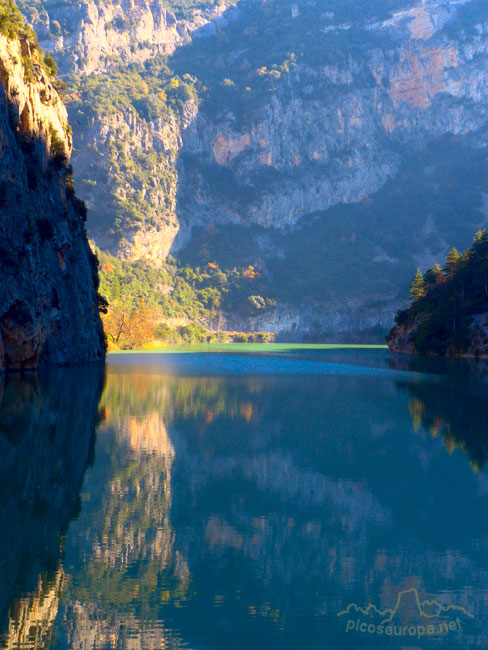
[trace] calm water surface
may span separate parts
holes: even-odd
[[[298,350],[255,353],[126,354],[110,355],[106,369],[95,366],[7,377],[0,386],[0,648],[106,649],[297,650],[367,648],[488,648],[488,413],[486,369],[480,364],[390,357],[384,350]]]

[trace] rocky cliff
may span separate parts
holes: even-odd
[[[33,368],[39,365],[68,363],[104,359],[104,338],[99,316],[97,291],[98,283],[97,261],[89,248],[85,230],[86,208],[74,194],[71,168],[68,163],[72,145],[66,110],[34,40],[27,35],[12,32],[8,35],[0,33],[0,251],[2,275],[0,286],[0,370]]]
[[[92,234],[99,245],[129,260],[147,259],[160,267],[169,252],[196,266],[216,261],[222,269],[252,263],[268,281],[267,296],[276,300],[278,320],[289,321],[295,310],[318,313],[322,322],[337,322],[342,329],[374,312],[377,326],[390,319],[405,293],[413,269],[430,265],[453,245],[467,245],[470,232],[485,223],[483,149],[488,145],[487,123],[488,26],[481,1],[398,0],[373,3],[331,0],[326,9],[314,2],[238,2],[234,8],[197,1],[189,8],[181,2],[157,0],[116,6],[108,2],[82,3],[21,5],[68,76],[68,106],[75,133],[74,161],[81,193],[94,213]],[[246,243],[228,260],[235,223],[247,230]],[[286,277],[293,265],[305,279],[299,298],[282,287],[292,287],[298,276]],[[351,282],[342,268],[360,260],[362,269]],[[459,175],[463,159],[472,172]],[[296,250],[309,264],[294,258]],[[457,172],[447,165],[457,159]],[[313,275],[318,287],[306,284]],[[438,144],[447,140],[449,150]]]
[[[225,23],[226,19],[221,17],[229,0],[188,3],[184,11],[179,10],[179,3],[160,0],[132,0],[95,2],[84,0],[74,3],[69,1],[60,3],[42,2],[20,3],[42,46],[56,53],[62,71],[69,72],[75,70],[85,73],[95,72],[124,64],[143,62],[159,54],[172,54],[177,47],[189,42],[193,32],[208,29],[209,22]]]

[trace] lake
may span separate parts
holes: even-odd
[[[105,368],[96,365],[9,376],[0,381],[0,564],[1,648],[109,649],[289,650],[403,648],[488,648],[488,435],[487,368],[482,362],[393,357],[384,348],[256,346],[169,353],[110,354]]]

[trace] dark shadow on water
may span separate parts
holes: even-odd
[[[471,383],[488,380],[488,359],[483,358],[465,357],[448,357],[401,355],[388,354],[387,359],[390,368],[396,370],[432,374],[444,375],[448,378],[463,382],[467,381]]]
[[[478,473],[484,469],[488,456],[488,401],[486,395],[459,390],[459,386],[430,384],[419,382],[411,382],[402,386],[410,395],[408,410],[416,433],[421,427],[434,438],[439,437],[443,442],[448,452],[451,453],[457,448],[461,449],[467,456],[474,472]]]
[[[98,404],[104,383],[104,365],[94,364],[87,366],[0,377],[0,528],[2,532],[0,539],[0,646],[15,647],[42,647],[49,636],[63,582],[61,561],[63,537],[70,521],[80,511],[80,491],[86,467],[93,461],[95,432],[98,421]]]

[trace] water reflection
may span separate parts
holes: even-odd
[[[473,471],[479,473],[485,467],[488,455],[488,401],[485,396],[467,391],[464,387],[447,385],[436,386],[413,382],[405,387],[411,397],[408,406],[415,432],[422,428],[434,438],[440,437],[450,455],[457,449],[462,450],[468,457]]]
[[[446,648],[483,647],[487,635],[488,521],[488,481],[485,471],[486,408],[478,384],[463,383],[463,405],[456,404],[453,373],[445,382],[406,374],[404,381],[386,374],[279,376],[231,376],[198,377],[161,375],[154,364],[111,367],[98,410],[104,419],[98,427],[95,460],[85,473],[79,514],[71,522],[64,542],[62,595],[45,620],[55,616],[51,646],[58,649],[125,648],[129,649],[186,647],[257,650],[309,648],[425,647],[429,620],[437,621],[427,642]],[[381,626],[380,615],[391,618],[392,637]],[[376,354],[372,365],[386,368],[389,360]],[[337,614],[353,612],[352,623]],[[393,638],[394,630],[404,630],[403,639]]]
[[[103,371],[97,366],[72,370],[57,370],[21,376],[17,375],[0,378],[0,491],[2,507],[0,513],[0,561],[1,565],[0,600],[1,623],[0,643],[8,648],[40,648],[49,642],[65,575],[61,563],[62,541],[70,521],[80,510],[79,492],[85,470],[93,456],[97,408],[102,389]]]
[[[451,648],[476,640],[486,604],[486,558],[479,552],[486,535],[486,483],[471,472],[465,454],[449,456],[439,441],[414,429],[408,409],[409,392],[388,377],[167,377],[145,367],[111,371],[101,403],[106,418],[98,437],[97,462],[86,477],[84,510],[70,528],[64,568],[72,575],[59,609],[56,647],[166,647],[259,648],[354,647],[368,640],[347,632],[337,613],[351,602],[393,606],[400,592],[415,589],[422,600],[434,595],[441,606],[454,605],[472,613],[443,641]]]

